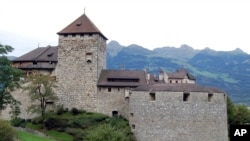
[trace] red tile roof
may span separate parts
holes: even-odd
[[[101,32],[94,24],[86,15],[87,14],[84,14],[82,15],[66,27],[64,29],[57,33],[57,34],[61,35],[70,34],[91,34],[95,33],[101,35],[104,39],[108,40],[107,39]]]

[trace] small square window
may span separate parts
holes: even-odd
[[[184,93],[183,96],[183,101],[188,101],[190,96],[190,94],[188,93]]]
[[[212,100],[213,94],[208,94],[208,102],[211,102]]]
[[[135,129],[135,125],[133,123],[132,125],[132,129]]]
[[[118,111],[112,111],[112,115],[113,117],[117,117],[118,115]]]
[[[111,88],[108,88],[108,92],[111,92]]]
[[[134,115],[134,113],[130,113],[131,117],[135,116]]]
[[[150,98],[151,101],[155,101],[156,97],[155,99],[155,93],[150,93],[149,92]]]

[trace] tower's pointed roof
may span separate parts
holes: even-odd
[[[86,15],[85,13],[82,15],[77,19],[70,24],[69,25],[59,32],[57,34],[61,35],[70,34],[89,34],[93,33],[100,34],[103,38],[107,40],[107,39],[101,32],[94,24]]]

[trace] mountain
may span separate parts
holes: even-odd
[[[12,56],[8,56],[7,57],[9,60],[13,60],[18,57]]]
[[[177,69],[184,68],[191,72],[197,79],[197,83],[201,84],[201,85],[217,87],[223,89],[231,98],[234,102],[239,103],[244,103],[250,105],[250,81],[249,83],[250,75],[250,55],[244,52],[238,48],[232,51],[217,51],[207,48],[200,50],[196,50],[191,47],[187,45],[183,45],[179,48],[175,47],[167,47],[157,48],[153,50],[149,50],[141,46],[133,44],[127,47],[121,45],[115,41],[111,41],[107,46],[107,69],[145,69],[150,72],[157,74],[159,70],[174,71]]]
[[[173,58],[182,60],[186,60],[191,58],[200,51],[198,50],[196,50],[191,47],[187,45],[183,45],[179,48],[173,47],[167,47],[157,48],[152,51],[154,52],[160,56],[163,57],[169,58]]]

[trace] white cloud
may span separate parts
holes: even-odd
[[[29,48],[34,48],[39,44],[45,46],[49,44],[57,45],[58,38],[56,33],[69,24],[84,12],[84,7],[86,7],[86,14],[110,40],[116,40],[124,45],[134,44],[138,44],[151,49],[156,47],[167,46],[174,46],[178,47],[182,44],[187,44],[195,48],[201,49],[207,47],[219,50],[232,50],[238,47],[250,53],[250,43],[248,38],[250,31],[250,24],[249,15],[250,11],[248,1],[244,0],[239,1],[235,0],[206,0],[202,1],[198,0],[146,0],[142,1],[138,0],[59,0],[45,0],[41,1],[27,0],[2,0],[1,3],[0,15],[1,19],[0,26],[0,42],[4,44],[9,44],[16,48],[14,54],[21,55],[20,53]],[[22,36],[22,41],[19,40]]]

